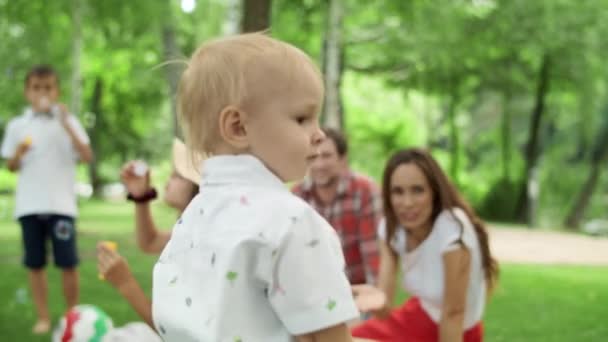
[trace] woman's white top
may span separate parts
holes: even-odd
[[[464,330],[469,329],[481,320],[484,310],[486,294],[486,285],[479,242],[473,226],[465,212],[458,207],[451,210],[445,210],[439,214],[428,237],[416,248],[410,252],[406,252],[407,233],[400,225],[388,245],[400,256],[403,276],[403,287],[410,295],[418,297],[423,308],[436,323],[440,321],[442,312],[444,291],[444,271],[443,254],[461,247],[460,241],[469,251],[471,256],[471,260],[464,321]],[[378,235],[385,242],[387,237],[385,220],[379,224]]]

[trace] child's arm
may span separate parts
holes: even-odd
[[[151,327],[155,330],[152,318],[152,307],[150,299],[146,296],[139,284],[133,276],[125,260],[116,252],[108,248],[101,242],[97,247],[98,267],[99,271],[109,283],[113,285],[119,292],[129,303],[141,318]]]
[[[352,290],[355,297],[355,301],[359,310],[364,313],[371,313],[380,318],[384,318],[390,314],[394,298],[396,283],[396,277],[397,259],[386,242],[381,240],[379,244],[381,257],[379,278],[378,287],[365,284],[353,285]]]
[[[299,342],[349,342],[353,341],[348,328],[346,324],[342,324],[331,327],[315,332],[304,335],[297,336],[296,339]]]
[[[135,203],[136,238],[139,248],[144,252],[150,254],[160,254],[169,240],[171,236],[170,232],[159,231],[153,219],[150,208],[149,202]],[[123,166],[120,177],[128,192],[135,197],[140,197],[152,189],[150,185],[150,173],[148,169],[144,175],[137,175],[134,169],[136,161],[130,161]]]
[[[63,104],[57,104],[60,111],[60,121],[62,125],[70,137],[71,141],[75,148],[78,153],[79,159],[83,162],[88,163],[92,162],[93,158],[93,152],[89,144],[81,139],[80,136],[73,126],[70,124],[69,120],[70,116],[66,106]]]
[[[297,342],[332,342],[336,341],[341,342],[345,341],[360,342],[375,342],[374,340],[352,337],[345,323],[341,325],[332,327],[310,334],[295,337]]]

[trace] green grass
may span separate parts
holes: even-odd
[[[501,266],[500,282],[489,301],[484,318],[485,340],[490,342],[509,341],[530,341],[539,342],[570,341],[608,341],[608,326],[605,321],[608,316],[608,267],[586,266],[551,266],[506,264]],[[408,296],[404,293],[400,293],[396,301],[401,302]]]
[[[509,265],[503,265],[500,283],[487,309],[485,322],[489,341],[608,341],[608,267]]]
[[[608,341],[608,267],[508,265],[502,266],[501,281],[488,306],[485,318],[486,342],[508,341]],[[151,269],[156,257],[143,255],[136,247],[133,232],[132,204],[128,203],[118,203],[89,201],[81,203],[81,216],[78,222],[79,232],[79,247],[82,260],[81,273],[81,302],[96,304],[109,314],[117,326],[139,318],[111,287],[97,277],[94,248],[97,240],[116,240],[119,244],[119,250],[128,260],[136,277],[140,280],[145,290],[149,293],[151,288]],[[25,270],[21,265],[21,246],[19,229],[9,216],[0,217],[0,264],[2,277],[0,282],[0,332],[3,341],[48,341],[50,336],[34,337],[29,332],[34,319],[31,296],[23,303],[19,301],[16,294],[20,288],[28,289]],[[63,300],[60,287],[59,274],[54,267],[49,267],[50,305],[55,323],[63,310]],[[161,205],[155,205],[154,213],[160,227],[170,227],[175,219],[175,213]],[[398,300],[404,300],[403,293]]]

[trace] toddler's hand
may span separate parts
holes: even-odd
[[[364,313],[372,313],[377,315],[386,310],[387,306],[387,299],[385,293],[381,290],[371,285],[362,284],[360,285],[355,285],[351,286],[356,305],[359,310]]]

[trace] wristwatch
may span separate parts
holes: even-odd
[[[157,192],[155,188],[150,188],[150,189],[140,196],[134,196],[130,193],[128,194],[127,199],[133,202],[138,203],[145,203],[157,198]]]

